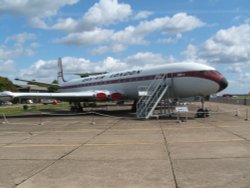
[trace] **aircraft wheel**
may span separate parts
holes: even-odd
[[[208,109],[205,109],[204,111],[204,115],[205,117],[209,117],[209,113]]]
[[[197,118],[204,118],[205,116],[205,110],[204,110],[200,108],[201,109],[198,109],[196,114]]]
[[[70,110],[72,112],[76,112],[76,109],[73,105]]]
[[[78,109],[77,107],[77,112],[79,113],[83,112],[83,110],[80,106]]]
[[[131,108],[132,112],[136,112],[137,110],[137,102],[139,101],[136,100],[133,102],[132,109]]]

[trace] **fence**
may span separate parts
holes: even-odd
[[[250,99],[244,98],[240,99],[232,97],[218,97],[214,98],[210,98],[210,101],[213,102],[225,103],[229,104],[244,105],[250,105]]]

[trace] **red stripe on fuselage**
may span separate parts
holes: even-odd
[[[77,88],[94,86],[107,85],[121,83],[125,83],[142,81],[146,81],[155,79],[156,76],[159,75],[159,74],[155,75],[150,75],[135,77],[126,78],[122,78],[114,80],[99,81],[97,82],[82,83],[73,85],[65,86],[60,87],[60,89],[70,89]],[[168,74],[161,73],[161,74],[166,76],[166,78],[171,78],[190,77],[195,77],[202,78],[214,81],[215,82],[219,85],[220,81],[223,77],[220,73],[214,70],[205,70],[203,71],[191,71],[185,72],[167,73]]]

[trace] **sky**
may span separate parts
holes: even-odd
[[[151,67],[158,65],[180,62],[195,62],[209,65],[215,68],[225,76],[229,82],[229,87],[221,93],[250,93],[250,0],[244,0],[161,0],[147,0],[141,1],[127,0],[44,0],[0,0],[0,76],[4,76],[12,80],[16,78],[29,79],[51,83],[57,77],[57,57],[62,57],[64,70],[67,74],[65,78],[70,79],[74,78],[73,73],[108,71],[117,71],[134,68]]]

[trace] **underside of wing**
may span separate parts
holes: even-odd
[[[72,92],[52,93],[31,93],[15,92],[11,92],[7,91],[5,92],[1,92],[0,95],[0,100],[5,101],[9,101],[15,98],[37,99],[56,99],[66,101],[73,101],[78,100],[76,101],[95,100],[107,100],[109,93],[108,91],[92,91],[76,92]]]

